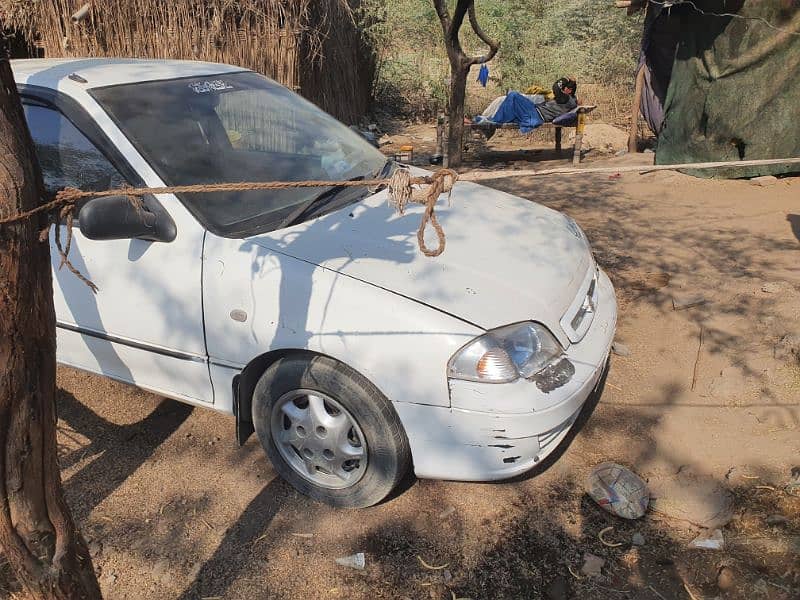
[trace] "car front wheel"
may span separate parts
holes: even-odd
[[[339,507],[364,507],[373,505],[384,499],[406,474],[410,464],[410,452],[404,430],[389,400],[365,378],[345,365],[327,357],[287,356],[273,363],[261,377],[255,389],[252,404],[255,429],[261,443],[279,474],[301,492],[317,500]]]

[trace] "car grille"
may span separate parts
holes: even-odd
[[[561,325],[571,342],[576,343],[581,341],[591,326],[597,308],[598,298],[598,270],[595,264],[593,263],[575,299],[561,321]]]

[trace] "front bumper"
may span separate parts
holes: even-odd
[[[545,392],[532,381],[521,380],[508,384],[489,384],[450,380],[451,408],[402,403],[396,403],[395,407],[406,429],[411,447],[415,472],[418,477],[470,481],[500,480],[516,476],[533,468],[555,449],[568,433],[586,401],[595,390],[606,366],[616,327],[617,309],[613,287],[607,276],[600,271],[597,311],[590,328],[579,344],[570,345],[565,354],[576,370],[565,386]]]

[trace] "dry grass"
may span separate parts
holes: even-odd
[[[352,121],[366,111],[372,83],[372,54],[364,49],[364,41],[353,17],[353,9],[358,7],[360,0],[180,0],[169,2],[157,0],[94,0],[87,17],[77,24],[71,23],[71,16],[82,3],[75,0],[42,0],[35,2],[0,0],[0,14],[5,14],[6,25],[20,29],[45,56],[116,56],[205,60],[235,64],[260,72],[303,94],[340,118]]]

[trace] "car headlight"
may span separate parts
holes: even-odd
[[[563,354],[562,346],[543,325],[533,322],[524,322],[491,330],[473,340],[459,350],[450,360],[448,366],[448,377],[465,380],[495,383],[510,383],[521,377],[528,378],[538,373]]]

